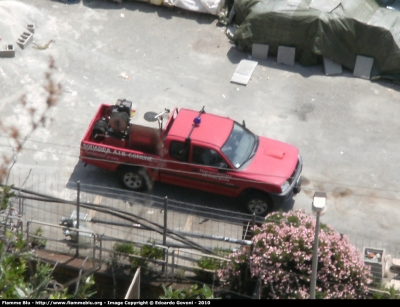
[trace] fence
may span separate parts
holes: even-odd
[[[24,222],[34,220],[52,224],[60,224],[62,220],[75,220],[78,210],[80,218],[80,226],[90,229],[98,235],[126,239],[139,242],[155,241],[159,243],[166,243],[170,246],[176,246],[183,238],[191,237],[192,245],[202,249],[212,249],[220,244],[225,248],[231,246],[236,249],[238,245],[245,243],[243,236],[249,232],[252,224],[264,220],[249,215],[216,209],[204,208],[199,206],[171,201],[166,198],[162,198],[119,190],[115,190],[103,192],[103,196],[87,192],[80,192],[78,197],[67,199],[58,198],[39,193],[21,189],[19,194],[10,202],[14,207],[17,202],[23,202]],[[170,242],[164,242],[166,235]],[[189,239],[185,239],[185,245]]]
[[[29,190],[22,189],[20,194],[10,200],[13,208],[8,223],[16,227],[23,227],[29,219],[51,224],[60,224],[62,217],[70,218],[72,213],[77,210],[78,194],[79,198],[81,214],[86,216],[82,226],[87,227],[97,234],[145,243],[149,240],[175,247],[182,247],[186,244],[168,237],[164,243],[165,229],[190,240],[208,250],[216,248],[227,248],[236,249],[251,237],[250,232],[251,226],[264,220],[243,213],[199,206],[187,203],[168,200],[167,212],[165,212],[165,198],[122,190],[101,187],[85,184],[81,184],[81,191],[73,190],[57,186],[55,182],[42,177],[33,177],[30,182],[31,186]],[[383,241],[375,241],[354,237],[350,237],[352,242],[361,252],[365,246],[385,249],[386,253],[398,258],[400,254],[400,245],[387,244]],[[1,212],[0,221],[4,224],[7,212]],[[46,192],[44,193],[37,189],[42,183]],[[21,214],[23,223],[18,223]],[[44,225],[42,232],[48,231]],[[32,187],[36,187],[37,191],[32,191]],[[10,223],[11,219],[15,223]]]
[[[79,231],[73,230],[67,226],[63,226],[30,220],[31,221],[27,221],[26,241],[30,243],[32,248],[45,248],[51,251],[59,250],[58,245],[61,245],[64,250],[67,246],[69,250],[73,249],[77,250],[83,249],[91,251],[90,255],[92,259],[96,259],[96,234],[89,230],[79,229]],[[44,234],[41,227],[44,227],[49,230],[48,233]],[[65,236],[71,236],[70,240],[66,239]],[[74,255],[78,255],[76,251]]]
[[[50,188],[45,181],[46,189],[45,193],[36,188],[36,192],[32,190],[33,183],[29,189],[15,188],[15,195],[10,201],[12,212],[19,213],[18,217],[8,216],[8,219],[16,219],[19,225],[26,228],[27,238],[33,248],[38,248],[45,243],[46,250],[56,253],[86,257],[101,262],[109,262],[117,252],[114,247],[116,243],[123,244],[131,244],[137,247],[153,244],[165,250],[166,260],[152,262],[173,274],[172,265],[180,275],[183,270],[192,274],[194,269],[198,268],[197,261],[206,255],[212,256],[215,249],[234,250],[243,245],[250,245],[250,228],[256,223],[262,222],[262,218],[242,213],[201,206],[169,200],[165,198],[122,190],[80,184],[73,190],[60,192],[52,181]],[[138,255],[126,255],[125,259],[130,259]],[[40,184],[44,180],[32,180]],[[3,220],[8,215],[3,212]],[[195,251],[192,255],[188,250]]]
[[[234,250],[250,243],[251,227],[257,223],[261,223],[264,219],[243,213],[195,205],[184,202],[172,201],[167,198],[86,184],[75,185],[75,189],[65,189],[65,187],[57,187],[55,183],[40,179],[30,182],[30,189],[16,188],[16,195],[10,200],[11,208],[11,215],[5,211],[0,214],[1,226],[26,230],[28,242],[35,242],[33,245],[46,241],[46,250],[64,254],[86,257],[102,263],[111,261],[118,253],[114,248],[116,243],[125,244],[132,244],[136,247],[153,246],[164,250],[163,258],[151,260],[150,269],[164,270],[165,276],[171,277],[192,275],[198,267],[197,262],[203,257],[222,260],[217,256],[212,255],[215,249]],[[381,249],[399,259],[400,246],[354,237],[350,241],[361,251],[366,247]],[[140,255],[120,253],[119,261],[123,264],[128,264],[126,259],[140,258]],[[43,192],[37,188],[42,183],[45,188]]]

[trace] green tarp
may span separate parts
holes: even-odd
[[[235,43],[245,49],[250,50],[253,43],[268,44],[270,53],[276,55],[279,46],[288,46],[296,48],[296,61],[303,65],[312,65],[317,63],[322,57],[326,57],[351,70],[354,70],[356,55],[362,55],[374,59],[373,75],[393,79],[400,79],[400,11],[388,9],[377,1],[371,0],[235,0],[234,5],[235,13],[234,22],[238,27],[234,37]]]

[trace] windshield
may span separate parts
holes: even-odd
[[[237,168],[241,166],[252,157],[255,153],[256,148],[258,143],[257,137],[251,132],[247,129],[235,122],[232,131],[224,145],[222,146],[221,150],[225,155],[230,162]]]

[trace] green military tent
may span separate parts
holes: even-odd
[[[374,58],[373,76],[400,80],[400,12],[396,7],[400,7],[400,1],[370,0],[234,0],[235,17],[233,21],[238,26],[233,39],[238,46],[245,49],[251,49],[253,43],[268,44],[270,54],[276,54],[279,46],[288,46],[296,48],[296,61],[303,65],[312,65],[316,63],[323,57],[328,58],[351,70],[354,68],[357,55]]]

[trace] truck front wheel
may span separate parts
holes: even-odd
[[[271,210],[272,212],[273,205],[271,200],[267,194],[255,191],[253,192],[248,192],[243,198],[243,202],[245,206],[247,211],[252,214],[255,214],[261,216],[266,216]]]
[[[146,180],[144,174],[145,170],[141,169],[127,167],[122,169],[119,173],[119,178],[121,182],[124,187],[130,190],[137,191],[142,191],[146,189],[147,187]]]

